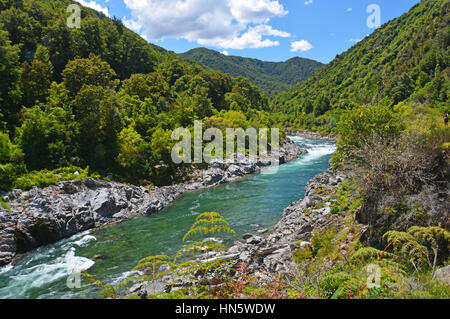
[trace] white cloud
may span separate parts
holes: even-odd
[[[122,20],[124,24],[127,28],[132,30],[136,32],[139,32],[142,28],[142,27],[137,21],[130,19],[126,19],[126,17],[125,16]]]
[[[299,40],[301,41],[296,41],[291,43],[291,52],[303,51],[304,52],[309,50],[313,48],[313,45],[308,42],[309,41],[303,40]]]
[[[228,40],[222,39],[198,40],[199,43],[203,45],[219,46],[221,47],[235,49],[258,48],[263,48],[277,46],[280,44],[278,41],[274,41],[269,39],[263,39],[263,36],[268,36],[281,37],[286,38],[291,36],[289,33],[277,30],[268,25],[263,24],[254,27],[250,27],[247,32],[246,32],[240,36]]]
[[[124,0],[125,4],[131,10],[132,20],[123,19],[125,24],[134,30],[139,32],[151,40],[161,40],[167,38],[182,38],[192,42],[197,42],[202,45],[211,45],[228,49],[235,49],[256,48],[279,45],[279,42],[266,37],[289,37],[288,33],[274,29],[268,24],[271,18],[284,16],[289,13],[278,0],[144,0]]]
[[[304,5],[309,5],[313,3],[313,0],[308,0],[304,2]]]
[[[90,1],[80,0],[74,0],[77,2],[81,4],[81,5],[95,10],[101,12],[107,16],[110,17],[110,14],[108,8],[104,7],[100,4],[96,3],[94,0]]]
[[[229,55],[228,51],[225,50],[221,52],[222,55],[229,56]]]
[[[356,43],[360,42],[362,40],[358,38],[351,38],[350,37],[349,42]]]
[[[354,9],[352,8],[348,8],[347,11],[350,12]]]

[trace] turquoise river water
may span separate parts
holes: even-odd
[[[198,215],[204,212],[214,211],[222,214],[239,236],[258,229],[272,227],[280,220],[283,210],[292,202],[303,198],[307,182],[316,175],[326,170],[335,147],[333,143],[292,137],[297,144],[308,149],[309,153],[294,161],[281,166],[277,173],[271,175],[258,173],[244,178],[236,182],[209,189],[189,192],[159,214],[148,217],[138,217],[102,228],[94,232],[86,232],[47,246],[39,248],[21,256],[14,265],[0,267],[0,298],[97,298],[99,292],[82,279],[81,288],[71,290],[67,286],[68,273],[70,269],[86,270],[102,282],[116,284],[130,275],[130,271],[142,257],[162,254],[173,255],[183,246],[182,239]],[[99,254],[103,257],[94,261]]]

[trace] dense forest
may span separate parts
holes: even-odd
[[[223,73],[207,70],[198,65],[186,62],[180,57],[151,44],[129,30],[117,19],[111,19],[96,11],[82,7],[81,28],[69,29],[66,23],[69,14],[66,7],[73,2],[66,0],[0,0],[0,189],[25,188],[35,185],[43,186],[54,181],[56,175],[71,178],[97,173],[104,176],[112,174],[125,181],[170,182],[166,177],[172,173],[170,165],[171,135],[173,128],[193,126],[194,119],[204,119],[204,126],[227,127],[240,126],[269,127],[273,125],[268,113],[268,99],[244,77],[235,78]],[[160,164],[167,164],[163,173]]]
[[[273,110],[285,113],[280,119],[285,125],[329,132],[336,126],[342,110],[351,109],[362,104],[394,106],[403,101],[431,107],[443,115],[448,107],[450,84],[449,78],[450,36],[449,18],[450,2],[443,0],[423,1],[415,6],[406,14],[382,26],[346,52],[337,56],[332,62],[321,69],[309,79],[282,93],[273,100]]]
[[[257,86],[264,92],[272,97],[300,82],[307,79],[323,66],[321,63],[308,59],[296,57],[284,62],[267,62],[255,59],[246,58],[235,56],[226,56],[218,52],[204,48],[197,48],[182,54],[182,56],[197,63],[199,63],[214,70],[220,71],[235,76],[242,76],[249,79],[251,83]]]

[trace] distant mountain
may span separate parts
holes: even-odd
[[[323,64],[313,60],[296,57],[284,62],[267,62],[255,59],[232,56],[226,56],[216,51],[203,48],[196,48],[181,55],[185,58],[215,70],[227,73],[233,76],[242,76],[247,78],[255,85],[269,95],[273,96],[312,76],[315,72],[323,66]]]

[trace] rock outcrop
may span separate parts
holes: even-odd
[[[177,199],[187,190],[206,188],[233,181],[245,175],[254,173],[264,167],[270,165],[270,161],[257,159],[253,160],[236,156],[236,161],[216,161],[204,170],[196,170],[191,181],[171,186],[149,188],[125,185],[120,183],[102,181],[91,179],[60,182],[44,189],[34,188],[28,191],[13,190],[5,196],[12,211],[0,207],[0,266],[10,263],[17,253],[23,253],[40,246],[52,243],[80,232],[111,223],[130,218],[136,215],[150,215],[161,211]],[[282,163],[295,159],[307,151],[296,146],[293,142],[288,140],[281,146],[280,155]]]
[[[313,235],[313,231],[327,230],[331,227],[340,228],[344,228],[344,221],[342,217],[331,213],[331,204],[330,197],[340,185],[344,181],[344,177],[337,171],[329,170],[312,179],[306,186],[306,195],[302,200],[293,203],[284,210],[282,219],[277,224],[272,231],[261,230],[260,233],[264,233],[264,238],[260,234],[248,235],[244,237],[244,242],[236,242],[234,246],[229,249],[226,255],[231,256],[235,256],[236,261],[249,264],[247,271],[254,275],[266,277],[270,277],[274,274],[286,273],[290,270],[291,259],[294,252],[303,245],[308,245]]]

